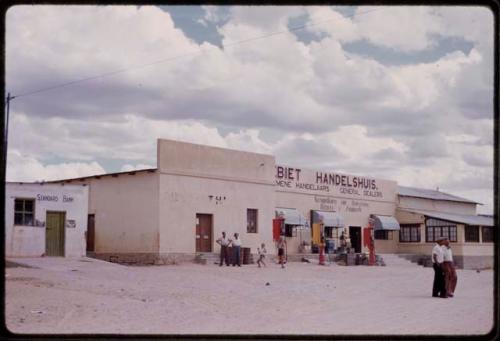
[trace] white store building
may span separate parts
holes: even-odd
[[[88,186],[40,183],[6,183],[5,212],[5,248],[7,257],[63,256],[70,257],[86,256],[86,239],[88,208]]]

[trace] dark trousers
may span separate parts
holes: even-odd
[[[240,257],[240,246],[233,246],[234,253],[233,260],[233,266],[236,265],[241,266]]]
[[[220,259],[220,266],[224,265],[223,264],[223,261],[225,261],[226,265],[229,265],[228,254],[227,246],[221,246]]]
[[[447,295],[445,287],[445,282],[443,270],[441,266],[433,262],[434,276],[432,295],[434,297],[440,296],[441,297],[446,297]]]

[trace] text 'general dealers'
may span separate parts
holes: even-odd
[[[331,192],[330,186],[336,187],[340,193],[360,196],[383,197],[382,191],[378,191],[378,189],[375,179],[346,175],[342,175],[333,173],[315,172],[315,182],[301,182],[301,174],[302,170],[298,168],[280,166],[276,166],[276,185],[286,188],[292,188],[315,191]]]

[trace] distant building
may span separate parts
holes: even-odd
[[[44,255],[51,256],[61,256],[74,257],[85,256],[88,206],[88,187],[82,186],[41,183],[6,183],[5,218],[5,248],[7,257],[32,257]]]
[[[276,164],[274,156],[160,139],[157,148],[157,168],[56,181],[67,184],[87,184],[89,188],[89,231],[88,250],[100,258],[113,261],[151,263],[161,259],[167,262],[190,260],[198,253],[220,251],[215,241],[224,230],[230,238],[236,231],[240,234],[244,247],[250,248],[253,254],[263,241],[271,254],[276,252],[273,246],[276,235],[275,224],[282,221],[278,233],[287,239],[287,253],[291,259],[300,258],[300,254],[310,252],[323,236],[335,250],[340,246],[340,237],[343,232],[351,248],[357,252],[367,252],[364,242],[364,228],[374,226],[375,244],[377,252],[403,253],[410,252],[425,254],[429,252],[434,237],[425,241],[431,229],[425,230],[426,217],[433,217],[429,224],[435,223],[436,216],[424,214],[410,219],[406,214],[417,214],[414,210],[432,210],[436,212],[462,214],[475,217],[482,227],[476,229],[488,233],[494,219],[475,215],[475,202],[462,200],[458,203],[438,197],[423,197],[421,193],[430,191],[415,189],[409,194],[394,181],[323,171],[318,171]],[[482,238],[481,242],[466,247],[452,242],[456,257],[482,252],[492,260],[492,248]],[[433,229],[431,233],[454,233],[454,229]],[[456,230],[460,237],[463,228],[457,225]],[[419,223],[420,229],[406,225]],[[400,223],[403,227],[400,241]]]

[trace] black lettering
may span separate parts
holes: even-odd
[[[277,177],[279,178],[283,178],[283,167],[279,166],[277,168]]]
[[[323,182],[322,179],[323,181],[322,177],[322,173],[318,172],[316,172],[316,183],[321,183]]]
[[[335,179],[334,174],[329,174],[329,179],[328,183],[330,184],[334,184],[335,183]]]
[[[293,180],[294,179],[293,174],[293,168],[288,168],[287,173],[287,178],[291,180]]]
[[[346,176],[344,175],[342,175],[341,179],[342,177],[342,186],[346,186]]]
[[[339,186],[337,185],[340,185],[341,179],[342,178],[338,175],[335,175],[335,180],[336,178],[335,185]]]
[[[301,169],[296,169],[296,180],[299,181],[299,175],[301,171]]]
[[[350,182],[350,178],[351,177],[347,176],[347,185],[348,187],[352,187],[352,184]]]

